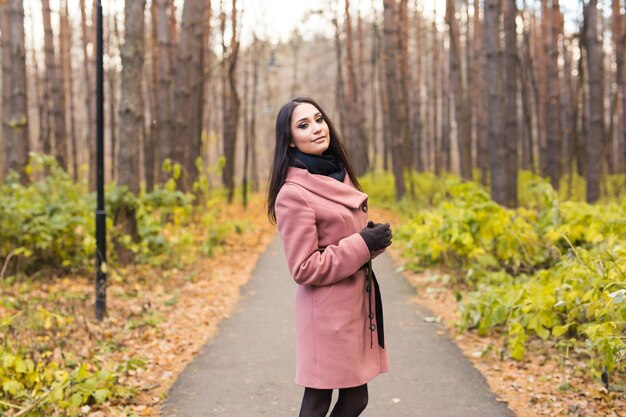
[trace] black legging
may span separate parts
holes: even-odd
[[[358,387],[339,389],[338,399],[329,417],[356,417],[360,415],[366,407],[368,402],[368,394],[367,383]],[[332,396],[332,389],[323,389],[305,388],[299,417],[325,417],[329,409]]]

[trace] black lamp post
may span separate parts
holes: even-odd
[[[101,0],[97,0],[95,13],[97,13],[96,18],[96,87],[97,156],[97,198],[96,221],[96,242],[97,246],[96,257],[96,285],[95,314],[98,321],[102,320],[106,312],[106,290],[107,286],[106,267],[106,212],[104,202],[104,111],[103,78],[103,20]]]

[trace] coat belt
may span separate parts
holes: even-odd
[[[382,299],[380,294],[380,290],[378,282],[372,268],[371,258],[365,266],[366,272],[366,285],[365,289],[368,294],[369,312],[368,316],[370,323],[371,349],[373,346],[373,332],[377,331],[378,342],[381,348],[384,348],[384,331],[383,314]],[[372,282],[374,286],[375,300],[375,316],[372,311],[372,293],[371,288]],[[374,324],[374,318],[376,318],[376,324]]]

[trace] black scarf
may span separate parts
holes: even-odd
[[[331,177],[343,183],[346,173],[343,166],[332,150],[328,149],[321,155],[317,155],[307,154],[302,152],[296,148],[289,148],[289,152],[292,161],[291,165],[297,167],[307,169],[309,173],[323,175]]]

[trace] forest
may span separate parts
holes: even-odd
[[[315,97],[335,123],[376,215],[394,227],[393,257],[419,295],[453,336],[476,364],[506,368],[504,379],[482,372],[517,415],[624,416],[626,385],[626,4],[624,0],[327,0],[284,3],[277,0],[0,0],[0,330],[0,414],[9,416],[66,415],[114,416],[158,415],[164,397],[180,371],[234,307],[245,278],[237,270],[251,271],[275,233],[264,207],[275,140],[275,118],[283,103],[297,96]],[[108,310],[104,321],[93,319],[96,245],[97,106],[103,106],[105,201],[108,259],[96,268],[108,276]],[[97,9],[103,10],[103,102],[97,103]],[[531,378],[546,386],[523,393],[506,383]],[[171,324],[202,316],[202,331]],[[180,358],[164,361],[154,352],[185,352]],[[543,379],[547,373],[562,375],[552,381]]]

